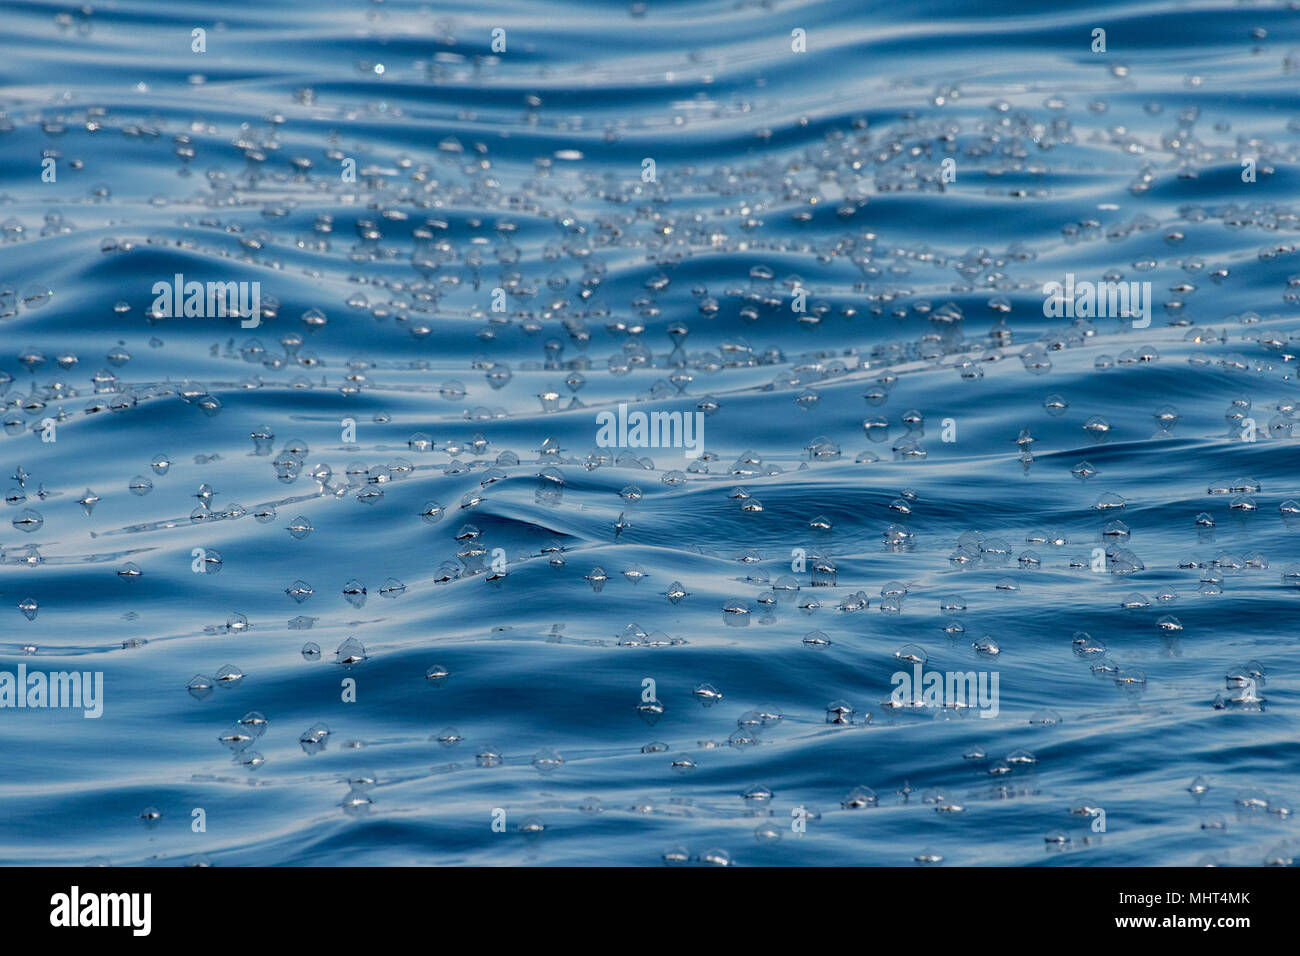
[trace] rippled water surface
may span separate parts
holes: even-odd
[[[0,11],[0,486],[0,672],[103,672],[103,711],[0,708],[0,860],[7,863],[420,864],[1262,864],[1295,856],[1300,497],[1296,455],[1300,25],[1296,3],[916,4],[801,2],[186,3],[126,0],[87,7],[8,0]],[[1044,283],[1150,283],[1150,317],[1046,315]],[[154,285],[182,281],[260,283],[258,324],[212,313],[166,317]],[[621,409],[702,421],[702,448],[606,446],[596,416]],[[994,699],[894,698],[896,676],[953,672],[997,682]]]

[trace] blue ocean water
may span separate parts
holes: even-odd
[[[1287,863],[1295,854],[1300,493],[1296,454],[1300,29],[1296,3],[1163,2],[1098,4],[803,2],[111,2],[91,6],[7,0],[0,9],[0,377],[6,524],[0,532],[0,671],[103,673],[102,717],[73,708],[0,708],[0,861],[9,864],[347,864],[1132,865]],[[181,281],[259,283],[259,325],[216,314],[163,316],[154,286]],[[701,448],[599,445],[600,413],[701,421]],[[1121,283],[1150,306],[1144,315],[1048,315],[1048,283]],[[896,693],[904,676],[974,674],[976,702]]]

